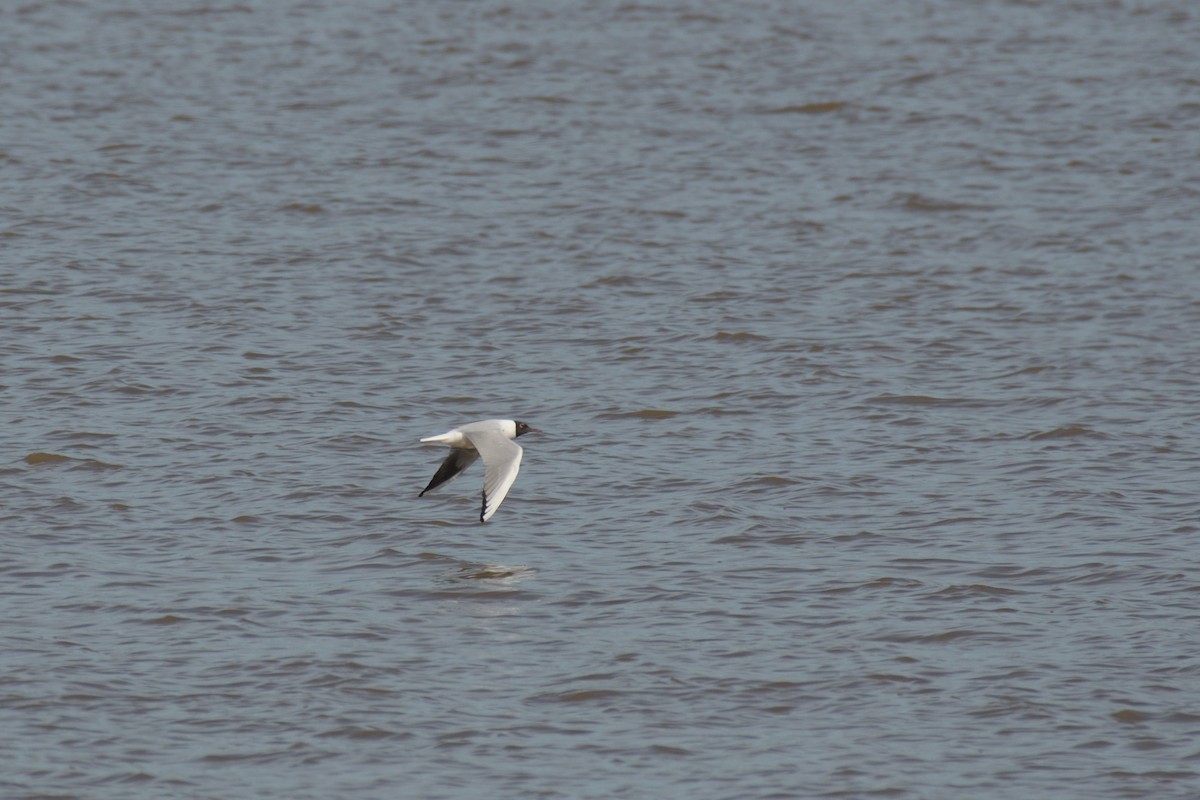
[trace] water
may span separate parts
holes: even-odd
[[[1197,531],[1200,142],[1200,16],[1185,2],[842,2],[837,3],[310,3],[29,4],[1,10],[0,390],[2,418],[0,795],[16,798],[423,798],[1194,797],[1200,783]],[[548,431],[527,437],[521,478],[491,523],[477,524],[479,469],[417,501],[442,454],[415,441],[464,421],[514,415]]]

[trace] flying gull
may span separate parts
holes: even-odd
[[[450,452],[420,496],[455,478],[482,455],[485,470],[480,521],[485,522],[491,518],[507,495],[518,474],[523,450],[514,440],[527,432],[541,432],[521,420],[491,419],[466,424],[440,435],[419,439],[424,443],[443,443],[449,445]]]

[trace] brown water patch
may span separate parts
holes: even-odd
[[[24,461],[28,464],[34,465],[66,462],[72,460],[70,457],[59,454],[40,452],[34,452],[25,456]]]
[[[1086,437],[1093,437],[1104,438],[1103,434],[1099,433],[1081,425],[1067,425],[1047,431],[1030,434],[1025,437],[1033,441]]]

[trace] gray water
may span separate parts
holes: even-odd
[[[719,2],[79,2],[39,0],[0,9],[0,614],[0,796],[7,798],[965,798],[1195,798],[1200,791],[1200,445],[1200,13],[1185,0]],[[520,478],[494,519],[478,524],[479,468],[417,500],[445,451],[416,440],[488,416],[531,421]]]

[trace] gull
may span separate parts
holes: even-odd
[[[465,424],[440,435],[419,439],[424,443],[445,443],[452,449],[419,497],[456,477],[482,455],[485,470],[480,521],[485,522],[491,518],[507,495],[518,474],[523,449],[512,440],[528,432],[541,432],[524,422],[504,419],[491,419]]]

